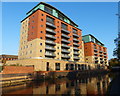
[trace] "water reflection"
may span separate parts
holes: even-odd
[[[91,77],[87,78],[71,79],[71,80],[67,78],[58,79],[52,80],[47,80],[43,82],[31,82],[27,84],[25,84],[14,86],[4,87],[2,91],[3,91],[3,94],[78,94],[76,95],[85,94],[90,94],[94,95],[98,94],[102,95],[100,94],[105,94],[107,90],[107,88],[110,82],[110,78],[109,75],[103,75],[105,76],[101,75],[103,76]]]

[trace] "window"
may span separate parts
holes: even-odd
[[[35,26],[32,26],[32,30],[34,27]]]
[[[49,62],[47,62],[46,69],[46,71],[49,71]]]
[[[39,51],[42,52],[42,50]]]
[[[67,25],[62,23],[61,28],[62,26],[62,28],[67,30]]]
[[[34,20],[31,22],[34,23]]]
[[[40,31],[40,33],[43,33],[43,31]]]
[[[43,21],[43,19],[40,20]]]
[[[40,14],[43,16],[44,16],[44,14]]]
[[[47,16],[46,21],[50,23],[54,24],[54,19],[50,17]]]
[[[57,84],[55,89],[56,91],[56,92],[60,90],[60,84]]]
[[[39,38],[42,39],[42,37]]]
[[[50,7],[46,6],[45,7],[44,9],[47,13],[52,14],[52,9]]]
[[[56,63],[55,62],[56,70],[60,70],[60,63]]]
[[[64,20],[64,16],[62,14],[58,13],[58,17],[59,19]]]
[[[42,45],[42,43],[39,44]]]
[[[40,27],[43,27],[43,25],[40,25]]]
[[[32,52],[33,51],[30,51],[30,55]]]

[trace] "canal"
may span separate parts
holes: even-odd
[[[51,80],[35,81],[30,81],[28,82],[15,85],[10,85],[2,88],[2,93],[3,95],[8,94],[12,94],[11,96],[13,96],[13,94],[25,94],[31,95],[36,94],[40,95],[41,94],[69,94],[82,95],[86,95],[84,94],[89,95],[89,94],[92,95],[102,95],[110,93],[110,88],[108,87],[110,87],[112,83],[111,82],[119,75],[115,75],[119,73],[108,73],[106,74],[97,74],[97,76],[83,76],[76,78],[72,79],[64,77],[64,78],[53,79]]]

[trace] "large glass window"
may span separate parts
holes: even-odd
[[[55,63],[56,67],[56,70],[60,70],[60,63]]]
[[[58,13],[58,17],[59,19],[64,20],[64,16],[62,14]]]
[[[46,21],[50,23],[54,24],[54,19],[50,17],[47,16]]]
[[[44,9],[47,13],[52,14],[52,9],[50,7],[46,6],[45,7]]]
[[[67,31],[67,25],[62,23],[61,25],[62,29],[66,29]]]

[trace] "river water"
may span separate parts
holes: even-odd
[[[28,95],[33,94],[73,94],[78,95],[82,94],[83,96],[83,94],[90,95],[88,94],[97,95],[95,94],[99,95],[106,94],[108,89],[108,87],[114,76],[109,73],[109,74],[102,75],[98,74],[97,76],[88,76],[90,77],[84,76],[73,79],[72,77],[72,79],[66,78],[67,77],[51,80],[38,81],[34,82],[32,81],[17,85],[10,86],[4,87],[2,89],[2,93],[4,94],[30,94]],[[15,95],[11,95],[13,96]]]

